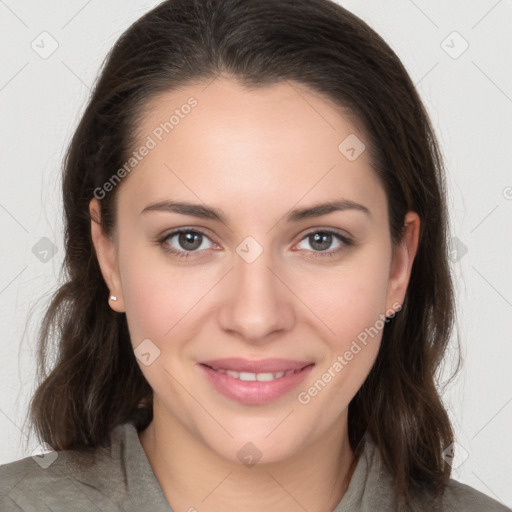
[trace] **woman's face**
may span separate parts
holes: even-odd
[[[141,370],[155,393],[155,415],[160,421],[183,427],[193,438],[225,458],[236,461],[249,454],[270,462],[284,459],[322,438],[342,433],[346,427],[347,407],[368,374],[378,353],[385,317],[401,307],[415,251],[419,222],[414,212],[407,215],[404,242],[393,251],[388,223],[386,194],[372,169],[362,133],[327,100],[295,84],[283,83],[251,91],[226,78],[219,78],[209,84],[197,84],[157,97],[138,128],[139,139],[129,175],[124,177],[117,192],[117,229],[112,243],[101,234],[99,224],[92,222],[93,237],[104,276],[117,301],[110,306],[126,314],[131,338]],[[339,208],[311,208],[335,202]],[[92,209],[101,203],[93,199]]]

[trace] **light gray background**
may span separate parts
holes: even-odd
[[[512,296],[510,257],[512,246],[512,68],[510,60],[512,45],[512,2],[508,0],[457,1],[397,0],[385,2],[378,0],[347,0],[340,3],[369,23],[396,51],[415,82],[434,123],[446,161],[450,194],[449,200],[453,233],[453,268],[457,286],[459,317],[458,331],[463,345],[464,367],[456,380],[446,389],[444,396],[453,420],[458,444],[453,477],[512,506],[512,428],[511,342]],[[3,377],[0,395],[0,464],[28,456],[38,444],[21,429],[34,386],[36,332],[46,303],[58,280],[63,256],[59,165],[104,57],[125,28],[159,2],[146,0],[107,0],[36,1],[0,0],[2,64],[0,70],[1,144],[0,221],[1,228],[0,295],[0,373]],[[31,47],[31,43],[40,53],[51,49],[51,37],[59,44],[55,52],[44,59]],[[30,449],[22,450],[25,439]]]

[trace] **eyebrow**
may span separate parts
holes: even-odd
[[[153,211],[175,213],[192,216],[204,219],[214,220],[227,224],[227,219],[220,209],[199,204],[191,203],[183,201],[173,201],[167,200],[151,204],[145,207],[141,212],[141,214]],[[338,211],[355,210],[371,215],[368,208],[350,200],[342,199],[340,200],[316,204],[309,207],[295,209],[288,213],[286,217],[286,222],[297,222],[301,220],[322,216]]]

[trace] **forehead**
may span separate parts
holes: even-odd
[[[369,151],[364,150],[365,136],[342,109],[322,96],[302,86],[287,81],[251,90],[228,78],[218,78],[209,83],[197,83],[161,94],[150,102],[137,127],[137,140],[135,151],[145,145],[151,147],[130,174],[124,195],[129,197],[130,204],[142,209],[147,202],[175,198],[199,200],[212,205],[219,204],[224,209],[234,206],[241,215],[244,210],[249,214],[268,212],[270,206],[291,207],[299,202],[305,204],[323,200],[344,198],[359,202],[385,202],[384,192],[371,167]],[[362,153],[354,160],[354,152],[346,153],[347,148]]]

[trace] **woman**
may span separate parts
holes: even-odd
[[[42,381],[31,403],[31,417],[39,437],[57,451],[0,467],[2,510],[131,510],[218,511],[228,509],[327,512],[374,510],[508,510],[494,500],[449,478],[454,444],[452,428],[433,381],[452,331],[453,299],[446,249],[447,219],[441,157],[428,116],[401,62],[383,40],[361,20],[329,0],[168,0],[141,18],[122,35],[110,54],[70,146],[65,163],[63,189],[66,223],[66,283],[58,290],[48,310],[40,338]],[[46,347],[55,333],[60,351],[51,373],[44,375]]]

